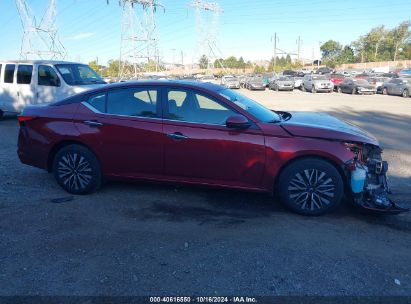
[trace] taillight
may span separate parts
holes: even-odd
[[[19,115],[18,117],[19,125],[22,126],[28,121],[31,121],[37,118],[36,116],[31,116]]]

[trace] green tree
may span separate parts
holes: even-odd
[[[96,61],[92,61],[88,63],[88,64],[92,69],[98,73],[99,71],[99,67]]]
[[[244,69],[246,68],[246,64],[243,58],[244,57],[240,57],[238,60],[238,68]]]
[[[208,67],[208,65],[209,61],[207,56],[206,55],[202,55],[200,58],[199,63],[200,69],[207,69]]]

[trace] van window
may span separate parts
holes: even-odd
[[[59,79],[57,74],[53,68],[49,66],[44,65],[40,65],[38,68],[38,85],[49,86],[56,86],[56,87],[60,86],[60,79]]]
[[[13,83],[15,67],[15,65],[11,64],[7,64],[5,67],[4,78],[4,82],[7,83]]]
[[[20,65],[18,66],[17,77],[17,83],[20,84],[29,84],[31,83],[33,67],[32,65]]]

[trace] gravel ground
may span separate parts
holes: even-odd
[[[69,197],[55,183],[51,174],[20,164],[16,154],[17,124],[14,119],[0,120],[0,295],[255,295],[411,295],[411,214],[383,217],[365,215],[346,205],[331,214],[320,217],[302,217],[286,211],[273,199],[260,194],[165,185],[137,183],[110,183],[92,196],[75,196],[72,201],[56,203],[51,199]],[[407,206],[411,206],[411,99],[383,96],[354,96],[342,94],[315,94],[296,92],[243,92],[272,108],[286,110],[323,111],[353,122],[374,133],[385,148],[384,156],[390,163],[390,179],[394,193],[393,198]]]

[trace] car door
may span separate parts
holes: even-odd
[[[18,106],[19,110],[23,109],[27,105],[32,104],[35,100],[33,76],[33,65],[25,64],[19,64],[17,67],[17,75],[16,80],[17,84]]]
[[[178,88],[168,88],[163,92],[164,108],[164,125],[163,123],[165,142],[165,174],[171,179],[232,186],[251,188],[260,188],[265,159],[264,137],[261,131],[255,126],[245,130],[237,130],[226,128],[225,123],[227,118],[238,113],[218,99],[200,91]]]
[[[128,177],[157,178],[163,174],[163,160],[164,140],[158,90],[156,87],[148,86],[129,87],[118,88],[90,96],[87,101],[82,103],[76,114],[75,121],[83,140],[95,150],[103,166],[106,175],[121,177]]]
[[[61,80],[53,67],[48,65],[39,65],[35,67],[35,82],[37,83],[35,91],[35,95],[36,103],[46,103],[54,101],[63,99],[62,86]]]

